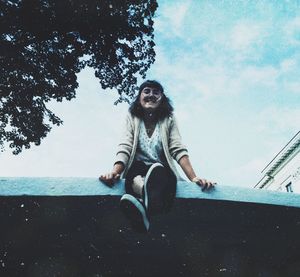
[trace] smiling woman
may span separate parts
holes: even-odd
[[[169,211],[172,205],[176,192],[177,179],[181,179],[177,171],[173,160],[177,161],[189,179],[200,186],[204,189],[208,189],[214,186],[214,183],[198,177],[195,173],[189,159],[187,149],[181,142],[181,138],[173,112],[173,108],[168,98],[165,94],[162,86],[159,82],[148,80],[140,86],[138,95],[134,102],[130,106],[126,122],[124,135],[119,146],[115,163],[112,172],[100,176],[100,180],[111,187],[121,176],[125,178],[125,184],[126,194],[123,195],[120,202],[120,206],[126,217],[127,216],[135,230],[141,232],[148,232],[150,225],[149,216]]]
[[[160,104],[162,97],[162,93],[159,89],[155,88],[145,87],[142,91],[140,98],[140,103],[143,109],[148,111],[150,113],[156,109]]]
[[[164,90],[162,86],[159,82],[155,81],[145,81],[140,87],[138,96],[131,105],[129,109],[130,113],[135,116],[139,118],[144,118],[145,114],[151,114],[155,111],[156,120],[164,119],[166,117],[170,117],[174,109],[173,108],[170,99],[165,95]],[[145,113],[146,109],[148,112]]]

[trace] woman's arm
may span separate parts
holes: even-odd
[[[181,167],[186,175],[189,179],[191,181],[201,186],[202,190],[209,189],[215,185],[217,183],[214,183],[205,179],[200,179],[202,178],[197,177],[192,166],[188,156],[186,155],[182,157],[181,157],[178,163]]]
[[[99,180],[103,182],[109,186],[112,186],[116,181],[120,179],[121,173],[125,170],[125,166],[129,160],[130,154],[132,150],[134,130],[133,132],[133,125],[132,120],[129,114],[128,114],[125,121],[125,125],[123,127],[123,132],[122,137],[118,146],[115,162],[112,171],[108,173],[100,175]]]
[[[100,175],[99,180],[104,182],[106,184],[110,186],[111,186],[120,178],[121,174],[123,171],[125,167],[123,163],[119,162],[115,163],[111,172],[106,174]]]

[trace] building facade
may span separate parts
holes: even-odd
[[[272,190],[289,192],[300,193],[300,130],[288,143],[273,159],[262,171],[263,177],[255,186],[255,188]]]

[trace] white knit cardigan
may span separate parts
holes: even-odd
[[[160,121],[160,133],[162,141],[163,148],[165,156],[171,170],[174,172],[178,179],[182,179],[177,171],[173,160],[179,161],[182,156],[188,155],[186,147],[182,144],[180,135],[175,117],[172,115]],[[123,134],[121,141],[118,146],[115,163],[120,162],[124,163],[125,169],[122,175],[122,178],[125,178],[128,170],[134,160],[136,152],[138,142],[138,138],[140,129],[141,119],[132,115],[128,113],[125,124]]]

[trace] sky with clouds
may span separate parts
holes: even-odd
[[[300,1],[224,1],[187,1],[176,1],[158,0],[159,6],[155,16],[156,61],[148,72],[147,78],[159,80],[165,88],[166,94],[172,99],[184,143],[187,145],[192,163],[199,176],[214,180],[220,184],[236,186],[253,187],[261,177],[261,171],[265,166],[300,129],[300,41]],[[40,146],[25,150],[18,156],[12,155],[9,149],[0,154],[0,176],[96,176],[111,169],[120,132],[128,106],[127,104],[112,105],[118,96],[115,91],[102,91],[91,69],[86,69],[78,75],[80,85],[77,91],[77,98],[69,102],[51,103],[51,108],[65,121],[63,126],[54,128]]]

